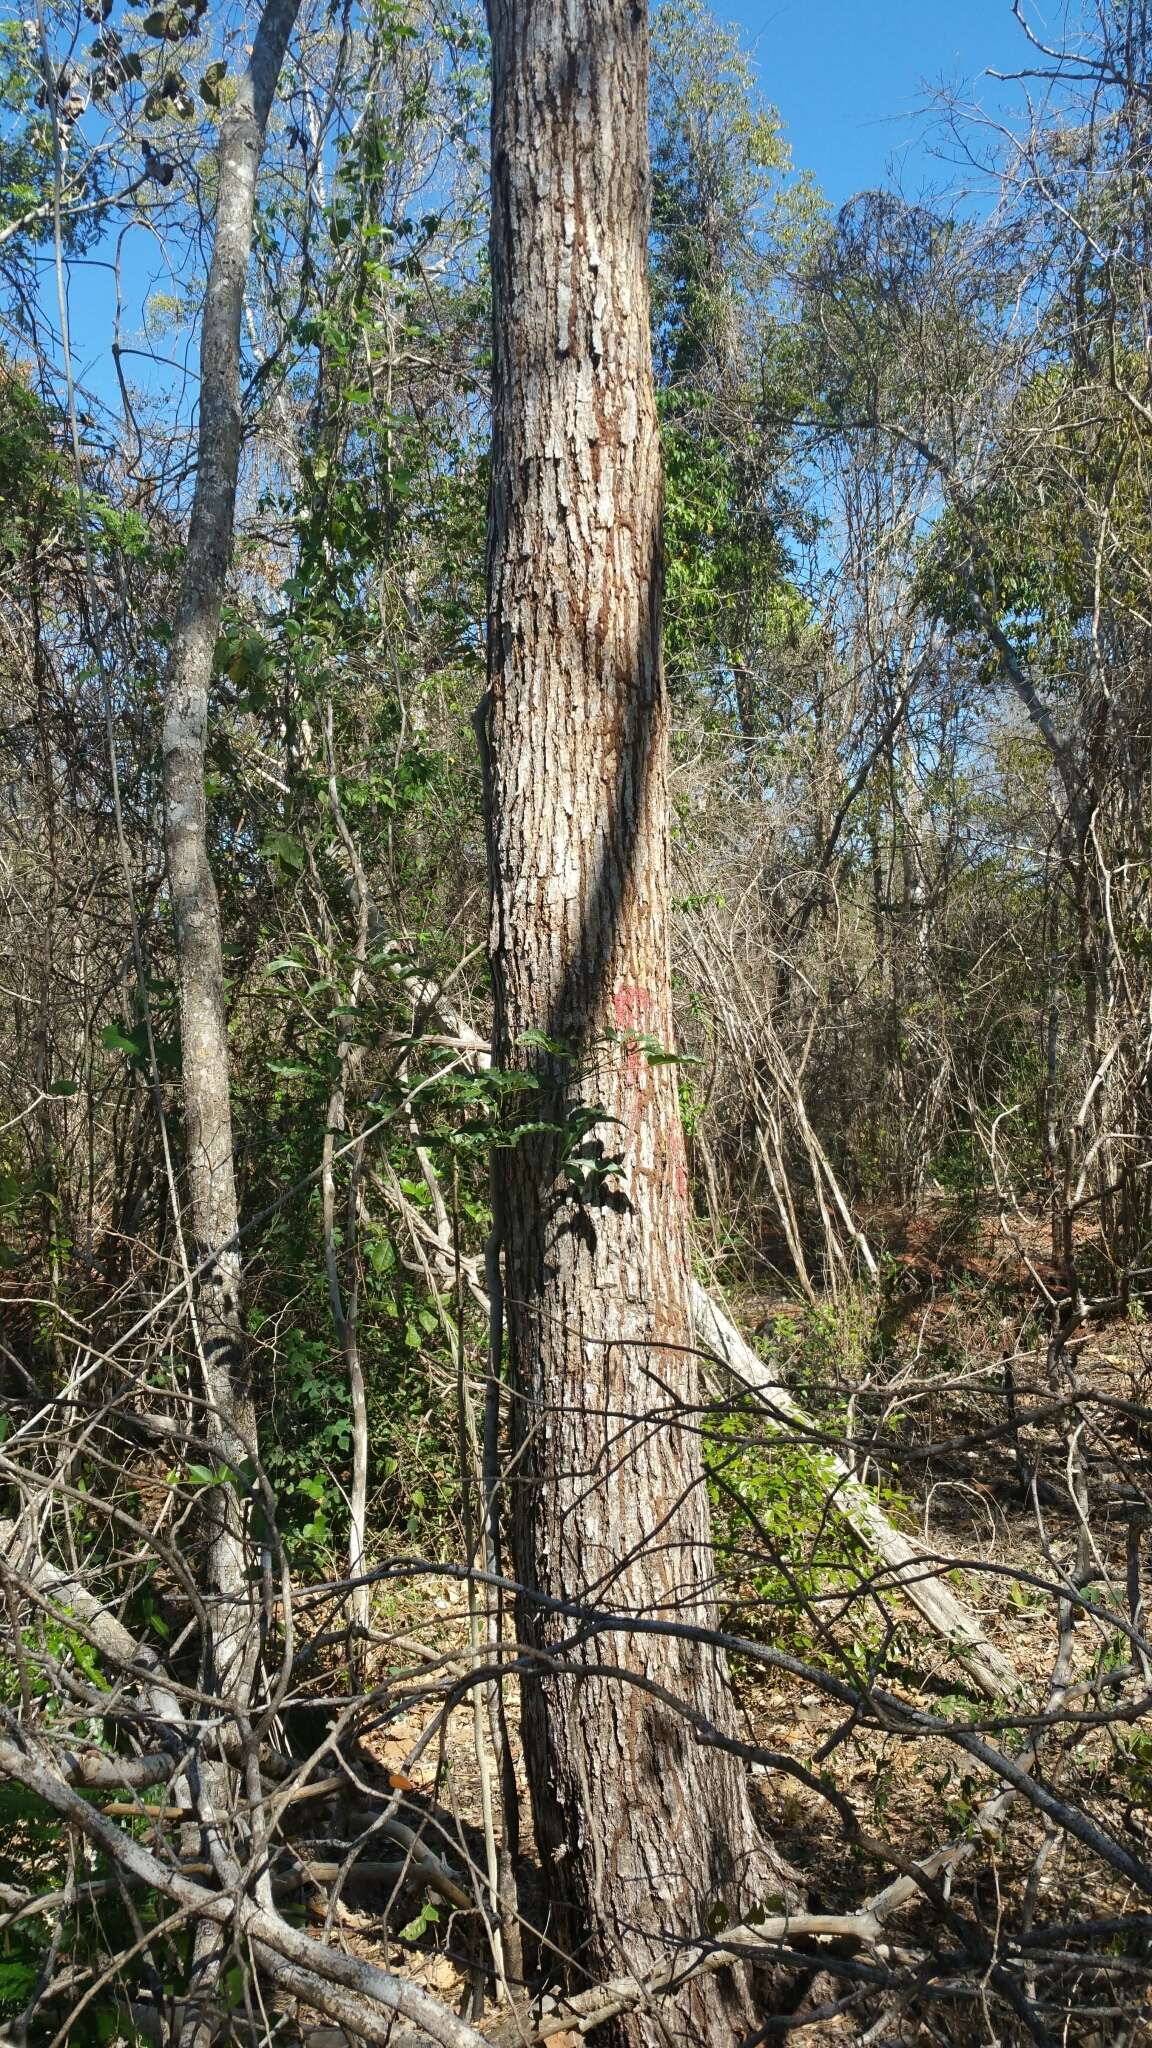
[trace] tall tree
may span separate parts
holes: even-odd
[[[727,1670],[709,1646],[631,1628],[637,1616],[706,1626],[713,1618],[712,1569],[689,1295],[687,1180],[671,1041],[666,694],[661,655],[661,468],[646,280],[649,219],[646,10],[629,0],[491,0],[494,349],[494,429],[488,572],[489,689],[481,719],[488,787],[497,1055],[504,1068],[529,1067],[535,1086],[519,1143],[498,1154],[497,1188],[513,1398],[516,1487],[512,1537],[521,1585],[520,1635],[564,1671],[529,1680],[523,1706],[538,1842],[564,1913],[563,1933],[589,1969],[642,1968],[668,1936],[691,1935],[782,1890],[781,1868],[756,1831],[738,1764],[701,1743],[656,1686],[723,1731],[732,1721]],[[696,1982],[678,2000],[678,2019],[692,2040],[727,2040],[752,2020],[750,1987],[732,1977]],[[536,1596],[612,1610],[611,1624],[582,1636]],[[667,2041],[663,2022],[639,2014],[618,2025],[621,2042]]]
[[[241,1274],[221,920],[208,849],[205,778],[209,686],[231,553],[241,444],[240,331],[255,219],[256,183],[270,111],[300,0],[268,0],[253,41],[251,59],[221,126],[215,235],[202,320],[200,406],[196,482],[164,704],[163,749],[166,854],[174,915],[179,981],[188,1186],[195,1260],[195,1312],[207,1403],[206,1433],[224,1461],[236,1468],[255,1454],[255,1418],[246,1378],[241,1307]],[[226,1691],[251,1655],[251,1635],[242,1618],[249,1599],[241,1533],[225,1488],[218,1491],[210,1588],[221,1604],[216,1623],[217,1676]]]
[[[252,45],[250,61],[221,125],[215,231],[202,318],[200,402],[196,481],[165,693],[162,748],[166,859],[174,917],[180,1005],[188,1188],[195,1262],[191,1303],[205,1390],[205,1435],[221,1467],[239,1468],[257,1456],[255,1413],[248,1385],[242,1320],[239,1215],[234,1163],[222,924],[208,848],[205,773],[209,686],[232,547],[242,436],[240,334],[255,219],[256,189],[267,124],[300,0],[267,0]],[[213,1676],[222,1698],[243,1715],[256,1665],[258,1645],[240,1504],[230,1480],[210,1494],[207,1587],[213,1610]],[[207,2005],[227,1951],[227,1936],[206,1916],[197,1925],[188,2011],[181,2033],[182,2048],[206,2048],[214,2032]],[[221,1878],[226,1872],[209,1809],[201,1809],[205,1838]],[[224,1790],[223,1774],[210,1772],[207,1782],[216,1796]]]

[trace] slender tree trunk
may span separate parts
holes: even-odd
[[[348,1573],[352,1588],[348,1607],[352,1633],[350,1661],[357,1676],[362,1674],[370,1615],[370,1588],[366,1580],[367,1506],[370,1447],[366,1387],[358,1326],[363,1267],[360,1238],[360,1195],[364,1158],[364,1138],[355,1143],[349,1163],[343,1234],[344,1282],[337,1240],[336,1138],[345,1131],[349,1078],[358,1063],[354,1031],[341,1037],[336,1055],[337,1073],[327,1108],[321,1175],[325,1260],[331,1309],[348,1379],[352,1427],[352,1469],[349,1502]],[[365,970],[371,919],[370,895],[358,845],[348,825],[341,800],[334,745],[331,701],[324,710],[329,807],[349,865],[356,918],[356,932],[348,1008],[353,1017],[359,1004]]]
[[[200,402],[196,482],[165,697],[162,746],[166,855],[175,929],[181,1020],[188,1193],[195,1264],[193,1311],[205,1393],[205,1435],[217,1464],[238,1469],[257,1456],[257,1436],[244,1341],[222,941],[219,905],[208,852],[204,774],[210,678],[232,545],[241,442],[240,337],[245,287],[252,246],[257,178],[267,121],[300,0],[268,0],[256,31],[249,67],[221,124],[215,233],[202,321]],[[211,1682],[237,1715],[244,1716],[256,1670],[259,1642],[240,1500],[231,1484],[216,1487],[208,1499],[206,1588],[213,1625]],[[214,2034],[213,1997],[228,1950],[228,1933],[206,1917],[197,1923],[180,2048],[208,2048]],[[225,1774],[213,1767],[204,1774],[210,1801],[221,1805]],[[215,1861],[223,1853],[216,1828],[207,1824],[203,1843]]]
[[[165,696],[162,744],[166,858],[174,918],[181,1020],[188,1193],[195,1264],[193,1311],[206,1401],[205,1434],[216,1464],[237,1469],[257,1456],[257,1436],[244,1341],[222,941],[219,905],[208,852],[204,774],[210,678],[232,545],[242,431],[240,337],[245,287],[252,246],[257,178],[270,110],[300,0],[267,0],[235,98],[222,120],[218,157],[218,193],[214,240],[202,321],[200,402],[196,481]],[[208,1499],[206,1588],[213,1625],[211,1682],[235,1713],[244,1716],[256,1668],[259,1644],[241,1505],[233,1486],[216,1487]],[[180,2048],[207,2048],[216,2033],[211,2007],[230,1936],[206,1917],[197,1924]],[[210,1798],[221,1804],[225,1776],[213,1766],[204,1776]],[[217,1829],[208,1824],[203,1841],[215,1861],[222,1855]]]
[[[252,245],[256,186],[267,121],[300,0],[267,0],[252,47],[251,61],[221,125],[215,234],[202,322],[200,404],[196,485],[165,695],[163,741],[166,854],[175,927],[180,999],[188,1190],[196,1265],[195,1310],[207,1405],[206,1435],[222,1462],[237,1467],[256,1452],[256,1426],[247,1377],[242,1317],[238,1208],[234,1165],[222,939],[218,901],[208,854],[204,774],[209,684],[231,551],[241,442],[240,333],[245,286]],[[249,1674],[253,1656],[250,1598],[238,1511],[229,1489],[221,1488],[214,1499],[208,1582],[216,1606],[215,1679],[222,1692],[231,1695]]]
[[[647,10],[633,0],[490,0],[494,78],[493,133],[494,436],[489,551],[489,689],[482,724],[488,791],[497,1054],[501,1066],[532,1071],[525,1119],[547,1125],[497,1156],[515,1437],[512,1531],[518,1577],[529,1590],[694,1623],[713,1618],[713,1572],[700,1446],[689,1284],[687,1180],[674,1067],[651,1057],[672,1038],[668,936],[667,706],[661,660],[661,463],[648,330]],[[557,1900],[557,1932],[591,1972],[647,1966],[673,1938],[695,1934],[783,1890],[781,1867],[755,1829],[739,1765],[695,1741],[687,1724],[624,1671],[660,1685],[725,1729],[733,1717],[723,1661],[699,1646],[622,1631],[563,1652],[568,1669],[609,1664],[622,1674],[534,1678],[525,1686],[525,1731],[538,1841]],[[734,1975],[693,1985],[655,2018],[621,2020],[614,2039],[631,2043],[734,2040],[755,2017],[749,1985]],[[555,1655],[571,1630],[542,1614],[529,1593],[521,1601],[520,1636]]]

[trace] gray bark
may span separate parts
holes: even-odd
[[[257,180],[268,117],[300,0],[267,0],[253,43],[250,64],[222,121],[218,158],[218,202],[211,264],[202,319],[200,400],[196,484],[165,693],[162,741],[166,856],[175,928],[180,1002],[188,1193],[196,1267],[194,1308],[207,1404],[206,1434],[221,1463],[238,1467],[256,1452],[256,1426],[246,1372],[222,941],[218,899],[208,853],[204,772],[210,679],[232,542],[241,443],[240,334],[245,286],[252,245]],[[238,1509],[225,1488],[214,1497],[209,1589],[216,1603],[216,1682],[228,1694],[250,1673],[253,1635]]]
[[[232,545],[242,433],[240,339],[245,287],[252,247],[257,179],[267,122],[300,0],[267,0],[253,42],[250,62],[220,126],[215,234],[202,319],[200,397],[196,480],[165,695],[162,742],[166,857],[174,921],[180,1005],[188,1196],[195,1257],[192,1308],[206,1404],[205,1434],[217,1466],[239,1469],[258,1454],[244,1340],[221,921],[208,849],[204,771],[211,672]],[[259,1642],[247,1565],[242,1506],[232,1485],[224,1484],[209,1495],[207,1591],[213,1622],[212,1677],[221,1697],[243,1714],[255,1672]],[[208,2005],[227,1950],[227,1932],[206,1914],[198,1920],[181,2048],[207,2048],[213,2031]],[[205,1845],[218,1857],[218,1833],[203,1816]]]

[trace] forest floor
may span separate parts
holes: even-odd
[[[1125,1317],[1074,1334],[1054,1365],[1042,1292],[1059,1278],[1041,1263],[1042,1225],[1024,1245],[969,1220],[964,1237],[917,1227],[891,1253],[882,1328],[850,1375],[811,1355],[812,1311],[776,1294],[731,1303],[787,1361],[785,1376],[817,1419],[851,1416],[858,1441],[869,1429],[894,1447],[882,1486],[887,1507],[932,1555],[974,1563],[955,1584],[1021,1678],[1025,1720],[1046,1710],[1062,1636],[1052,1573],[1071,1569],[1078,1533],[1066,1490],[1070,1441],[1052,1411],[1056,1377],[1106,1398],[1122,1439],[1138,1456],[1151,1355],[1143,1326]],[[823,1669],[857,1680],[882,1645],[881,1602],[843,1595],[872,1568],[845,1548],[823,1584],[813,1562],[828,1551],[826,1521],[799,1531],[790,1565],[802,1577],[806,1598],[773,1612],[770,1582],[739,1572],[725,1622],[808,1663],[812,1681],[738,1663],[733,1674],[745,1739],[827,1777],[851,1803],[867,1843],[851,1843],[821,1794],[778,1768],[753,1768],[763,1823],[804,1881],[812,1911],[855,1912],[909,1862],[980,1833],[979,1846],[947,1886],[955,1908],[994,1929],[1012,1899],[1034,1925],[1071,1918],[1084,1908],[1123,1915],[1141,1902],[1090,1850],[1018,1798],[987,1828],[984,1817],[1002,1784],[943,1732],[908,1736],[856,1725],[818,1683]],[[466,1589],[448,1579],[415,1581],[391,1593],[375,1624],[407,1645],[379,1651],[380,1718],[359,1735],[358,1764],[379,1786],[401,1779],[397,1810],[467,1887],[484,1873],[482,1777],[471,1705],[442,1711],[443,1660],[468,1661]],[[333,1915],[348,1946],[404,1970],[460,2010],[478,2012],[488,1953],[484,1931],[445,1902],[402,1889],[396,1902],[350,1890]],[[1152,1738],[1138,1722],[1087,1720],[1056,1731],[1041,1750],[1043,1782],[1144,1859],[1152,1848]],[[1020,1710],[1001,1721],[910,1608],[890,1598],[882,1603],[896,1629],[885,1647],[881,1682],[919,1709],[1018,1751]],[[1124,1612],[1131,1509],[1113,1484],[1092,1514],[1093,1580],[1084,1597]],[[1131,1653],[1123,1638],[1081,1609],[1064,1639],[1063,1682],[1075,1686]],[[904,2043],[995,2039],[963,2006],[945,2035],[910,2023],[884,2039]],[[1101,1476],[1118,1443],[1115,1429],[1075,1448]],[[519,1793],[521,1842],[532,1840],[527,1796],[513,1713],[510,1739]],[[818,2021],[805,2040],[857,2040],[855,2022]],[[485,1727],[481,1760],[499,1795],[498,1773]],[[923,1907],[911,1907],[898,1924],[912,1934]],[[531,1910],[546,1908],[526,1867]],[[333,1826],[346,1842],[348,1816],[333,1815]]]

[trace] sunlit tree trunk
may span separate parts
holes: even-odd
[[[200,401],[196,483],[164,701],[163,750],[166,855],[175,927],[180,1000],[188,1194],[196,1265],[195,1307],[207,1400],[206,1433],[224,1461],[237,1466],[255,1449],[255,1418],[247,1385],[241,1312],[241,1260],[233,1141],[221,919],[208,850],[204,772],[210,679],[232,542],[241,440],[240,327],[254,225],[256,183],[268,116],[300,0],[268,0],[253,44],[251,60],[222,124],[214,244],[202,321]],[[238,1531],[223,1502],[218,1507],[210,1578],[222,1604],[216,1626],[218,1678],[226,1682],[244,1656],[242,1611],[249,1598]]]
[[[670,1937],[692,1934],[781,1890],[779,1870],[753,1825],[740,1768],[625,1672],[662,1687],[723,1730],[732,1723],[726,1670],[713,1649],[628,1629],[635,1615],[709,1624],[715,1616],[689,1295],[687,1182],[671,1041],[667,755],[668,716],[661,657],[661,460],[652,375],[647,284],[647,21],[634,0],[490,0],[494,75],[492,159],[495,412],[489,559],[489,689],[484,719],[493,897],[491,939],[500,1065],[533,1073],[524,1120],[543,1125],[497,1156],[514,1416],[513,1544],[521,1582],[552,1600],[589,1601],[627,1619],[563,1652],[573,1624],[523,1598],[519,1633],[586,1675],[535,1679],[525,1687],[525,1726],[538,1841],[562,1916],[556,1931],[592,1972],[645,1965]],[[732,1978],[701,1981],[655,2019],[620,2023],[620,2041],[733,2040],[754,2018],[748,1985]]]
[[[193,1310],[205,1395],[204,1433],[218,1468],[238,1469],[257,1455],[256,1422],[249,1386],[242,1317],[242,1266],[233,1141],[221,916],[208,850],[205,769],[209,685],[231,552],[242,433],[240,335],[246,281],[252,248],[257,180],[267,122],[300,0],[267,0],[254,38],[250,61],[221,124],[215,232],[202,323],[196,484],[165,692],[162,744],[166,858],[174,921],[180,1004],[187,1189],[194,1263]],[[244,1714],[256,1666],[258,1643],[240,1500],[227,1482],[209,1495],[206,1586],[212,1618],[213,1684],[235,1713]],[[182,2048],[206,2048],[215,2033],[208,2009],[228,1946],[227,1933],[205,1918],[197,1927]],[[222,1774],[212,1768],[205,1778],[217,1802],[225,1791]],[[205,1846],[218,1853],[215,1829],[205,1828]]]

